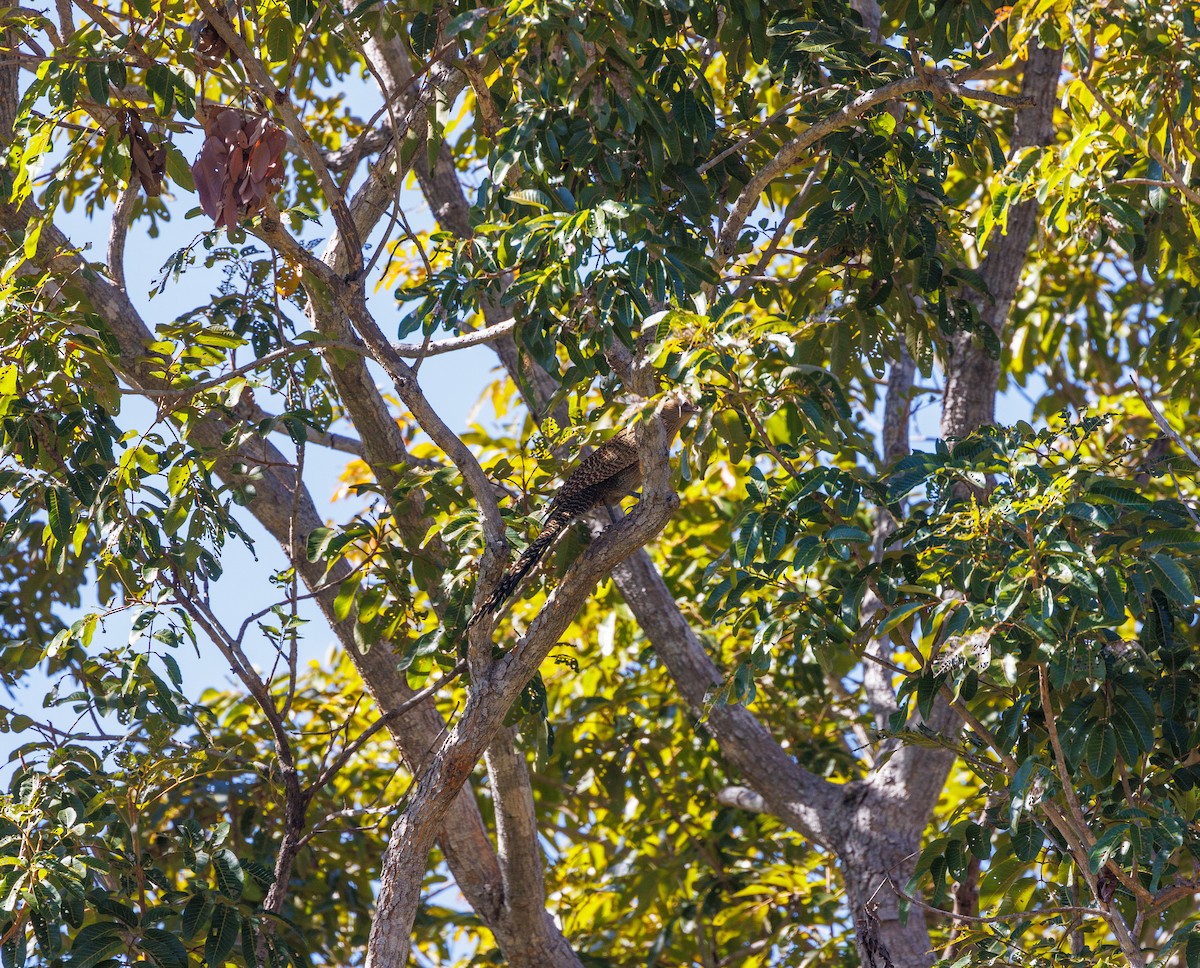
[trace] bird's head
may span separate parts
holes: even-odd
[[[682,427],[694,414],[699,413],[701,408],[687,401],[672,400],[665,404],[661,412],[661,416],[669,437],[673,439]]]

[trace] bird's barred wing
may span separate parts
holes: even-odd
[[[556,494],[551,504],[551,508],[561,508],[572,516],[591,508],[572,508],[573,502],[585,492],[621,474],[637,464],[639,459],[633,428],[625,428],[578,463]]]

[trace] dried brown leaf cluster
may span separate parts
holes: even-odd
[[[219,108],[210,112],[204,122],[206,138],[192,170],[202,209],[218,225],[232,230],[240,219],[262,210],[267,200],[278,188],[284,173],[283,154],[287,141],[286,134],[268,118],[249,114],[232,108]]]
[[[208,19],[200,19],[190,23],[187,29],[192,41],[193,49],[202,65],[209,70],[216,70],[227,56],[236,61],[236,55],[230,55],[229,47],[216,28]],[[223,13],[227,23],[234,21],[235,9],[232,2],[224,5]]]

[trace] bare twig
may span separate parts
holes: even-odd
[[[109,274],[118,287],[123,290],[127,289],[124,265],[124,256],[126,240],[133,208],[139,189],[132,174],[129,183],[121,190],[114,208],[108,243],[107,255]]]
[[[333,349],[367,355],[363,347],[353,343],[334,340],[315,340],[288,346],[272,351],[257,359],[213,378],[186,386],[155,389],[121,389],[121,393],[160,398],[189,396],[220,385],[283,358],[316,349]],[[389,344],[392,353],[399,357],[419,359],[444,354],[494,341],[511,332],[515,326],[515,320],[511,319],[492,327],[484,328],[458,336],[423,344],[393,343]],[[356,443],[354,453],[362,446]],[[344,445],[335,449],[347,449]]]
[[[433,695],[440,689],[458,677],[466,668],[466,660],[460,660],[455,667],[437,680],[414,694],[402,703],[394,707],[368,727],[353,741],[347,744],[342,751],[319,775],[313,788],[318,789],[328,783],[354,754],[380,729],[390,724]]]
[[[1155,404],[1141,384],[1139,374],[1131,370],[1129,374],[1131,384],[1135,391],[1161,431],[1165,435],[1176,444],[1196,467],[1200,468],[1200,456],[1168,422],[1162,412]]]

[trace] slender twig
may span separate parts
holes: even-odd
[[[1077,833],[1089,850],[1095,845],[1095,839],[1086,821],[1073,784],[1058,733],[1056,719],[1051,702],[1049,680],[1045,663],[1038,663],[1039,695],[1045,722],[1060,781],[1071,816],[1074,820]]]
[[[350,436],[316,429],[305,425],[306,442],[322,447],[360,457],[364,455],[364,446],[361,440]],[[249,423],[271,422],[273,432],[280,433],[288,432],[286,428],[278,425],[281,419],[279,415],[268,412],[256,403],[251,402],[247,405],[245,401],[240,401],[235,410],[238,416]],[[411,458],[413,463],[418,463],[417,458]]]
[[[1173,185],[1182,195],[1194,204],[1200,205],[1200,193],[1190,187],[1185,179],[1166,160],[1162,153],[1156,149],[1151,141],[1147,140],[1143,146],[1136,131],[1126,118],[1104,97],[1087,72],[1079,73],[1078,78],[1096,102],[1126,133],[1135,149],[1143,150],[1147,156],[1158,163]]]
[[[185,386],[159,389],[137,389],[121,388],[120,393],[161,398],[189,396],[220,385],[254,370],[292,355],[318,349],[331,349],[347,351],[363,355],[370,355],[364,347],[350,342],[334,340],[313,340],[280,348],[239,367],[207,380]],[[444,354],[494,341],[511,332],[515,326],[515,320],[510,319],[491,327],[483,328],[458,336],[422,344],[396,343],[389,344],[391,352],[400,357],[416,359]],[[347,449],[348,444],[330,445],[336,449]],[[355,453],[362,445],[354,442]]]
[[[414,708],[460,675],[466,668],[466,660],[460,660],[453,669],[428,686],[419,691],[399,705],[391,709],[363,731],[356,739],[343,748],[342,752],[321,772],[314,785],[314,789],[318,789],[328,783],[353,755],[377,732]]]
[[[899,897],[924,909],[957,921],[964,921],[979,924],[989,924],[1066,915],[1078,915],[1105,919],[1104,911],[1096,908],[1072,906],[1061,906],[1042,908],[1036,910],[1005,914],[973,916],[939,908],[905,892],[893,879],[891,887]]]
[[[1129,375],[1131,383],[1135,391],[1161,431],[1178,446],[1195,466],[1200,468],[1200,456],[1167,421],[1165,417],[1141,385],[1140,378],[1136,371],[1130,370]]]
[[[179,604],[208,635],[260,707],[271,731],[284,787],[284,826],[274,869],[274,877],[263,903],[264,909],[277,913],[281,910],[289,887],[291,869],[305,831],[305,817],[314,791],[302,788],[294,751],[285,724],[265,682],[254,669],[240,644],[233,639],[205,602],[176,580],[175,588]]]
[[[840,85],[832,87],[821,87],[797,94],[776,111],[757,124],[752,130],[715,156],[697,167],[697,173],[702,174],[723,161],[728,157],[739,151],[753,140],[771,124],[783,117],[794,107],[805,99],[824,93],[845,88]]]

